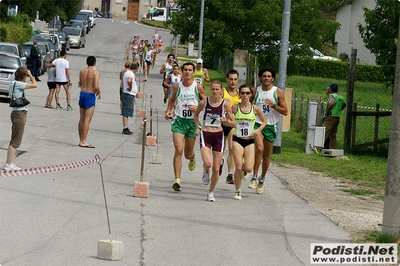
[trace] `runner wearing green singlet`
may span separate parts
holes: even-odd
[[[204,82],[210,82],[210,79],[208,74],[208,70],[205,68],[203,68],[203,60],[199,58],[196,62],[196,68],[195,68],[193,77],[195,81],[204,87]]]

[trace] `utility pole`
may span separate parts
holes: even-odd
[[[398,42],[396,57],[395,78],[393,93],[393,99],[390,134],[389,142],[388,159],[385,194],[383,217],[382,232],[388,234],[394,235],[399,238],[400,234],[400,158],[400,105],[396,104],[400,101],[400,42]],[[400,40],[400,20],[399,18],[398,35],[398,40]]]
[[[198,58],[202,58],[202,46],[203,34],[203,30],[204,12],[205,0],[201,0],[201,5],[200,18],[199,35],[198,52]]]
[[[279,75],[278,83],[278,87],[281,88],[282,92],[285,93],[286,83],[287,60],[288,54],[289,31],[290,29],[290,16],[291,0],[284,0],[284,6],[282,22],[281,46],[280,52],[279,69],[278,73]],[[277,125],[276,139],[274,143],[273,149],[273,153],[277,154],[281,153],[282,131],[282,114],[279,119]]]

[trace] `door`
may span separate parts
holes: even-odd
[[[139,0],[129,0],[128,5],[127,20],[139,21]]]

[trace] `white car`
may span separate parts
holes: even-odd
[[[9,85],[11,81],[14,81],[14,74],[17,69],[21,66],[21,58],[17,55],[16,55],[9,53],[0,53],[0,94],[8,96],[9,92]]]
[[[321,59],[325,60],[340,61],[340,59],[334,57],[328,56],[326,56],[323,54],[318,50],[311,47],[310,48],[310,49],[313,53],[313,59]]]
[[[93,11],[91,10],[80,10],[78,14],[88,14],[89,16],[90,23],[90,27],[93,28],[96,24],[96,16],[95,16]]]

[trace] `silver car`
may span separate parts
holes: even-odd
[[[21,59],[22,66],[25,66],[26,68],[27,63],[27,59],[25,55],[22,50],[21,46],[19,44],[15,43],[4,42],[0,42],[0,53],[9,53],[13,54],[18,55]]]
[[[76,27],[67,26],[63,28],[63,31],[67,33],[69,35],[70,39],[70,47],[75,47],[79,48],[81,47],[85,47],[86,43],[86,34],[84,30],[84,29]]]
[[[9,53],[0,53],[0,94],[3,95],[7,95],[8,97],[9,91],[9,85],[11,81],[14,81],[14,74],[17,69],[21,66],[21,60],[19,56]]]

